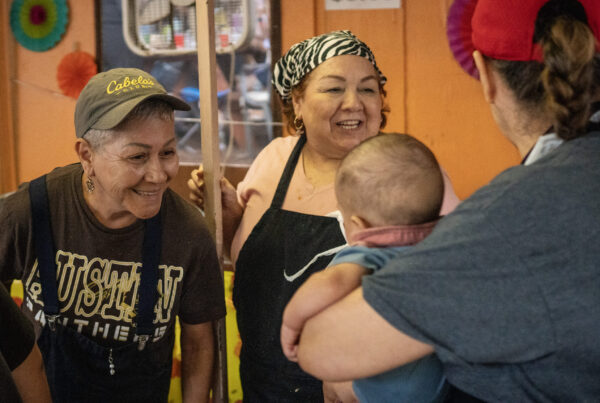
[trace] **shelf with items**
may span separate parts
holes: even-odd
[[[141,56],[162,56],[192,54],[197,51],[196,34],[196,14],[194,1],[178,0],[122,0],[123,27],[123,34],[125,42],[132,52]],[[215,26],[215,47],[216,53],[226,53],[242,49],[249,44],[253,37],[255,20],[253,2],[248,0],[214,0]]]

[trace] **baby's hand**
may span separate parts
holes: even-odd
[[[284,354],[290,361],[294,362],[298,361],[297,357],[298,343],[300,335],[300,331],[293,329],[284,323],[283,323],[281,328],[281,332],[280,336],[282,348]]]

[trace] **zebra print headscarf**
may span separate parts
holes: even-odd
[[[301,81],[303,77],[325,61],[333,57],[343,55],[355,55],[368,59],[378,73],[380,85],[384,85],[387,79],[378,68],[373,54],[367,45],[354,36],[351,32],[347,31],[335,31],[308,39],[293,45],[287,53],[275,64],[273,74],[272,83],[283,100],[290,99],[292,89]]]

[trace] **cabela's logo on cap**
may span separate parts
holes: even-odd
[[[121,80],[122,81],[113,80],[109,83],[106,89],[107,94],[109,94],[132,91],[136,89],[146,88],[150,88],[154,86],[155,82],[149,78],[145,78],[141,75],[136,78],[132,79],[128,76]]]

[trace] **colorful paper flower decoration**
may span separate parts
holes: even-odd
[[[471,37],[471,20],[478,0],[455,0],[450,8],[447,23],[447,36],[449,41],[449,45],[454,57],[462,68],[470,75],[479,80],[479,74],[475,65],[472,55],[474,48]]]
[[[57,79],[59,87],[63,94],[76,99],[91,77],[97,73],[97,66],[92,55],[82,51],[76,51],[65,55],[59,64],[57,71]]]
[[[10,15],[10,23],[13,34],[19,43],[27,49],[40,52],[47,50],[55,46],[60,40],[65,31],[68,20],[68,7],[65,0],[14,0],[11,6]]]

